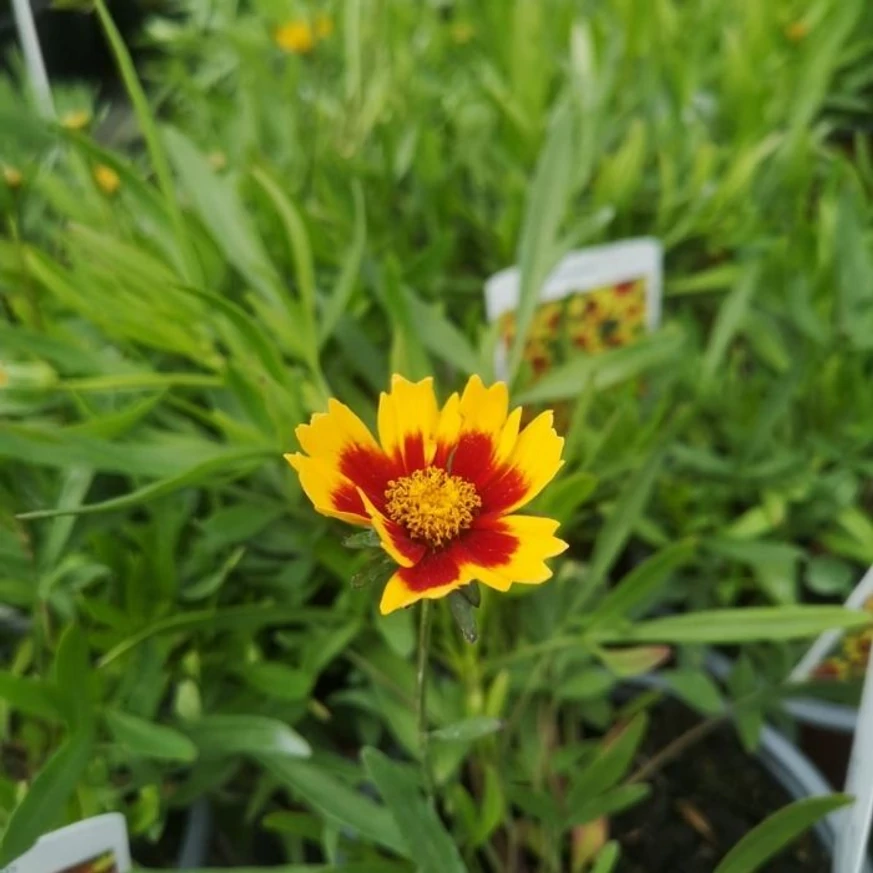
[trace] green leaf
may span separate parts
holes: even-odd
[[[409,293],[409,312],[416,326],[422,345],[434,355],[466,375],[471,375],[479,370],[479,362],[477,354],[465,335],[460,331],[442,314],[437,306],[425,304],[413,295]]]
[[[593,667],[579,671],[574,675],[568,677],[554,692],[560,700],[584,700],[604,696],[615,683],[615,677],[608,671],[598,667]]]
[[[149,639],[171,633],[200,630],[211,631],[226,629],[244,630],[272,624],[338,622],[344,619],[342,615],[325,610],[267,604],[247,605],[189,612],[169,616],[144,627],[105,653],[98,662],[98,667],[103,668]]]
[[[757,262],[746,268],[734,288],[725,299],[716,318],[702,365],[702,376],[704,380],[711,380],[723,362],[726,353],[731,342],[740,329],[749,309],[753,295],[758,287],[760,271]]]
[[[461,591],[454,591],[449,594],[448,599],[449,608],[457,626],[466,642],[471,644],[477,642],[478,636],[474,607],[468,598]]]
[[[384,585],[397,570],[397,564],[385,554],[379,552],[372,557],[365,566],[351,576],[350,583],[353,588],[360,588]]]
[[[611,841],[606,843],[599,853],[590,873],[613,873],[620,856],[620,844],[616,841]]]
[[[371,528],[347,536],[342,540],[342,544],[345,548],[354,549],[358,549],[379,548],[381,544],[378,534]]]
[[[855,574],[852,564],[832,556],[818,556],[811,559],[808,565],[806,573],[806,584],[815,593],[824,596],[839,596],[842,600],[850,592]]]
[[[4,701],[16,711],[54,722],[62,721],[63,716],[63,697],[54,686],[41,679],[20,676],[7,672],[0,672],[0,700]]]
[[[672,651],[669,646],[659,645],[640,646],[616,649],[606,649],[598,648],[595,653],[600,661],[618,678],[625,678],[639,675],[649,672],[670,658]]]
[[[315,372],[320,372],[318,354],[315,274],[311,244],[305,223],[299,212],[278,184],[263,169],[257,168],[252,171],[253,177],[269,196],[283,224],[295,266],[295,271],[301,304],[301,322],[300,333],[307,348],[307,361]]]
[[[81,628],[76,624],[70,624],[63,632],[54,657],[53,666],[55,683],[63,699],[68,723],[74,728],[80,725],[93,722],[93,713],[91,699],[91,660],[87,640]]]
[[[708,675],[700,670],[688,669],[679,669],[675,670],[664,671],[660,674],[680,699],[686,702],[697,711],[707,715],[717,714],[724,710],[724,703],[718,687]]]
[[[568,181],[572,176],[574,115],[568,106],[562,102],[552,118],[546,142],[539,157],[533,180],[529,190],[518,250],[519,278],[519,295],[516,316],[517,333],[509,354],[507,370],[510,384],[514,382],[519,370],[528,333],[544,281],[563,253],[558,241],[558,236],[572,192]]]
[[[253,287],[259,291],[263,298],[274,304],[286,304],[277,272],[251,222],[238,194],[229,181],[215,174],[207,159],[183,133],[171,126],[162,130],[164,143],[177,174],[199,217],[223,253]]]
[[[551,370],[527,389],[518,393],[515,399],[522,404],[551,403],[578,398],[586,386],[599,392],[636,378],[670,362],[680,360],[685,348],[685,338],[681,330],[671,325],[628,346],[603,352],[594,356],[574,356],[566,363]]]
[[[629,642],[634,641],[669,643],[722,643],[787,640],[814,636],[828,629],[865,627],[871,623],[870,614],[845,609],[840,606],[797,606],[757,607],[717,610],[703,610],[692,613],[655,619],[638,623],[620,632],[592,629],[592,635],[601,641]]]
[[[500,719],[482,716],[475,716],[460,721],[446,727],[434,730],[429,734],[434,742],[457,743],[468,743],[497,732],[503,729],[504,723]]]
[[[303,671],[289,667],[283,664],[272,662],[258,662],[242,666],[239,671],[240,675],[251,687],[268,696],[276,699],[290,702],[305,700],[311,691],[312,685],[312,677]]]
[[[636,714],[617,736],[601,742],[596,757],[574,780],[568,800],[568,809],[575,810],[584,809],[594,798],[616,785],[624,776],[634,757],[648,725],[648,718],[644,711]]]
[[[211,596],[219,591],[230,574],[245,554],[245,546],[238,546],[225,560],[217,570],[192,583],[186,585],[179,591],[181,599],[189,602],[204,599]]]
[[[232,867],[234,873],[409,873],[410,869],[409,864],[405,862],[391,862],[385,859],[381,859],[377,861],[345,862],[336,865],[330,864],[319,864],[287,865],[252,867]],[[188,873],[227,873],[228,868],[190,868]]]
[[[794,802],[773,814],[747,834],[726,855],[713,873],[753,873],[824,816],[851,803],[853,799],[845,795],[835,794],[827,796],[807,798]]]
[[[135,66],[122,36],[107,9],[105,0],[94,0],[94,4],[132,104],[143,135],[161,192],[175,232],[177,244],[183,253],[187,272],[185,277],[190,281],[197,282],[199,275],[199,267],[196,255],[191,247],[182,213],[176,198],[175,188],[167,159],[147,96],[137,75]]]
[[[311,754],[311,748],[305,739],[286,724],[276,719],[257,715],[217,714],[204,716],[186,726],[186,731],[204,757],[223,757],[241,755],[251,755],[262,759],[267,756],[275,758],[308,758]]]
[[[481,606],[481,592],[477,581],[472,582],[461,586],[458,590],[473,607],[477,608]]]
[[[191,740],[179,731],[117,710],[105,710],[104,715],[107,726],[115,741],[131,755],[154,760],[192,762],[197,756],[197,748]]]
[[[397,764],[375,749],[367,748],[361,753],[364,765],[392,813],[411,856],[422,873],[466,873],[466,869],[453,839],[445,829],[433,806],[427,803],[407,766]]]
[[[651,787],[647,784],[630,784],[616,787],[603,793],[588,798],[573,806],[573,800],[579,799],[575,794],[569,803],[570,807],[566,826],[570,828],[585,824],[600,818],[615,815],[645,799],[651,792]]]
[[[289,788],[310,806],[320,811],[329,822],[341,828],[349,828],[366,840],[394,851],[404,857],[409,857],[410,853],[389,811],[366,796],[344,784],[316,764],[264,755],[260,759],[267,772],[278,781]]]
[[[505,795],[503,791],[500,773],[496,766],[486,763],[483,768],[484,784],[479,812],[471,839],[472,844],[477,847],[483,845],[491,836],[498,827],[506,821],[507,815],[507,804]]]
[[[59,507],[75,509],[80,506],[93,480],[94,472],[89,468],[74,465],[68,468],[63,475],[61,490],[58,500]],[[69,517],[55,519],[50,527],[45,541],[40,551],[40,565],[45,569],[52,569],[59,560],[72,531],[75,520]],[[48,592],[41,591],[42,597],[46,598]]]
[[[33,780],[27,792],[10,815],[0,847],[0,865],[5,865],[29,849],[38,837],[56,827],[66,805],[91,758],[92,750],[92,738],[90,732],[84,731],[75,734],[59,747]]]
[[[661,588],[671,580],[673,571],[679,567],[690,562],[696,551],[696,542],[691,539],[671,545],[642,562],[629,573],[612,589],[603,598],[590,617],[590,623],[594,625],[616,619],[630,617],[633,613],[650,605]]]
[[[598,483],[598,478],[588,471],[578,471],[559,480],[543,493],[538,500],[537,511],[546,516],[557,519],[565,523],[569,521],[580,507],[585,503],[594,491]]]
[[[356,181],[353,188],[355,208],[354,231],[351,244],[348,249],[340,274],[322,312],[319,333],[319,347],[323,346],[332,335],[340,319],[346,312],[358,280],[366,242],[366,216],[364,195],[360,183]]]
[[[246,448],[229,450],[222,455],[203,462],[178,475],[169,477],[145,486],[127,494],[97,503],[74,507],[59,507],[54,509],[38,510],[21,514],[17,517],[26,520],[49,518],[65,515],[84,515],[125,509],[142,504],[193,485],[198,485],[214,479],[219,474],[231,478],[237,478],[248,472],[262,460],[275,456],[271,450]]]
[[[603,581],[632,534],[633,529],[644,509],[653,488],[664,459],[664,451],[660,450],[652,454],[641,469],[637,471],[624,488],[596,540],[588,573],[599,583]],[[571,615],[576,613],[577,607],[575,602],[570,610]],[[627,598],[627,588],[622,597]]]

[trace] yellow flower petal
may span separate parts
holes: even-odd
[[[380,611],[383,615],[408,606],[422,599],[439,599],[471,581],[473,577],[468,569],[461,566],[454,560],[450,549],[429,554],[413,568],[400,568],[389,580],[384,590],[380,604]]]
[[[433,458],[435,447],[435,435],[439,413],[431,377],[413,383],[396,374],[392,379],[391,392],[381,394],[378,415],[378,428],[380,441],[385,452],[390,458],[401,458],[406,471],[412,471],[428,465]]]
[[[316,36],[309,22],[304,20],[296,20],[285,23],[276,29],[274,33],[274,41],[278,47],[287,52],[297,54],[307,54],[315,47]]]
[[[368,526],[371,522],[369,516],[362,510],[357,488],[348,478],[341,474],[338,468],[322,458],[312,458],[298,453],[283,456],[298,474],[302,488],[318,512],[324,515],[337,518],[352,524]]]
[[[344,513],[358,518],[355,523],[370,524],[369,517],[356,489],[363,490],[380,511],[384,509],[385,493],[389,482],[403,473],[402,468],[386,456],[364,423],[345,405],[333,399],[328,405],[328,412],[314,415],[308,425],[302,425],[297,428],[296,435],[303,451],[309,456],[291,456],[303,458],[298,469],[304,489],[319,511],[329,514]],[[307,460],[321,462],[315,465],[305,464]]]
[[[483,503],[482,513],[508,514],[532,500],[555,475],[563,464],[561,457],[564,441],[553,428],[553,412],[548,411],[539,415],[520,434],[509,457],[499,472],[487,481],[480,491]]]
[[[477,526],[459,548],[464,554],[463,566],[477,579],[497,590],[507,591],[513,583],[538,584],[548,580],[552,575],[552,571],[544,561],[567,550],[568,544],[554,536],[560,523],[552,519],[531,516],[517,515],[490,520]]]
[[[332,398],[328,404],[328,412],[313,415],[309,424],[300,425],[295,432],[300,445],[310,456],[331,459],[337,458],[347,446],[352,444],[372,448],[378,448],[376,441],[365,424],[361,420],[349,407]]]

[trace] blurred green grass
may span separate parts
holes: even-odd
[[[187,726],[202,716],[258,715],[301,728],[342,780],[360,778],[332,750],[388,736],[414,753],[414,727],[404,699],[412,689],[410,618],[374,624],[371,594],[348,587],[361,557],[338,550],[330,523],[314,517],[280,455],[294,446],[294,428],[336,395],[373,424],[374,398],[395,371],[413,377],[435,373],[445,393],[473,371],[492,376],[496,331],[485,324],[481,285],[490,274],[517,261],[522,275],[521,331],[512,369],[514,397],[527,402],[572,402],[565,471],[538,507],[561,518],[574,555],[560,579],[519,608],[483,606],[481,651],[498,660],[520,640],[534,645],[581,619],[590,599],[645,558],[692,538],[698,544],[659,593],[660,601],[696,608],[839,598],[861,567],[873,563],[871,511],[871,248],[873,15],[860,0],[695,2],[626,0],[425,4],[352,0],[323,6],[335,28],[306,55],[285,54],[272,40],[274,27],[306,10],[279,3],[186,0],[179,18],[153,21],[147,37],[159,51],[142,72],[145,91],[124,65],[139,136],[119,149],[84,131],[39,121],[11,84],[0,90],[3,163],[22,172],[22,186],[0,186],[0,280],[4,317],[0,327],[0,600],[31,622],[29,635],[6,642],[8,669],[0,674],[0,720],[29,777],[59,755],[75,776],[51,813],[58,819],[123,806],[137,835],[157,841],[170,809],[222,791],[255,814],[268,807],[273,777],[253,776],[232,757],[178,769]],[[569,248],[645,233],[662,239],[666,250],[665,328],[641,344],[594,360],[576,360],[535,385],[517,353],[541,280]],[[433,703],[435,724],[491,712],[482,700],[544,691],[542,677],[484,678],[445,626],[443,659],[467,685],[438,684]],[[19,809],[16,778],[0,778],[0,825]],[[290,767],[278,780],[311,799],[311,772]],[[66,733],[101,753],[89,772],[78,744],[56,749]],[[118,190],[108,194],[94,179],[98,165],[118,174]],[[82,689],[63,686],[68,656],[87,678]],[[289,748],[280,728],[257,722],[250,730]],[[586,649],[559,663],[565,678],[593,655]],[[352,716],[346,732],[325,724],[331,708]],[[580,707],[591,720],[608,723],[608,703]],[[459,768],[464,749],[442,761],[446,775]],[[375,826],[375,842],[391,846],[391,829]],[[76,91],[59,102],[76,109]]]

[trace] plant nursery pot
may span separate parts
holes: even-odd
[[[791,801],[833,793],[831,785],[803,752],[782,733],[770,726],[763,726],[757,751],[752,757],[743,751],[731,725],[726,724],[688,748],[681,756],[663,766],[651,777],[652,793],[646,800],[610,821],[610,836],[622,844],[622,859],[615,873],[709,873],[734,843],[766,817]],[[810,832],[772,860],[766,868],[771,873],[822,873],[830,867],[843,810],[824,818]],[[652,711],[652,723],[642,751],[653,754],[700,719],[672,696]],[[669,691],[655,676],[633,684]],[[866,861],[863,873],[873,873],[873,867]]]
[[[207,854],[212,832],[212,811],[209,802],[202,798],[192,805],[188,812],[183,832],[177,863],[178,869],[195,869],[207,866]]]
[[[799,746],[834,785],[842,785],[845,779],[858,713],[857,708],[849,705],[813,698],[799,698],[783,701],[782,709],[797,722],[799,727]],[[733,666],[731,659],[716,651],[709,651],[706,658],[707,667],[713,675],[722,680],[726,679]]]
[[[114,84],[117,78],[115,65],[96,15],[70,10],[52,8],[51,0],[30,0],[40,45],[49,77],[53,79],[89,80],[104,85]],[[117,26],[128,44],[138,31],[149,9],[156,5],[136,0],[111,0],[107,5]],[[17,46],[17,33],[10,3],[0,4],[0,60],[4,60],[11,48]]]

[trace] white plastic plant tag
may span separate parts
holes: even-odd
[[[834,853],[833,873],[863,873],[867,864],[867,848],[873,814],[873,672],[870,668],[870,655],[868,652],[868,662],[844,792],[855,798],[854,804],[838,812],[838,833]]]
[[[1,873],[128,873],[131,868],[129,844],[124,816],[118,813],[110,813],[70,825],[40,837],[31,849],[2,869]]]
[[[571,252],[558,265],[544,283],[525,346],[524,358],[538,375],[561,363],[572,350],[591,354],[632,343],[647,330],[654,330],[660,322],[662,291],[662,245],[654,238],[637,238]],[[499,377],[505,378],[508,352],[515,335],[515,312],[519,303],[520,271],[516,266],[495,274],[485,284],[486,311],[489,321],[499,321],[500,339],[495,357],[495,371]]]
[[[835,630],[825,632],[819,636],[792,671],[789,677],[790,682],[802,683],[807,681],[818,673],[828,657],[844,635],[843,631]],[[873,566],[865,574],[845,602],[845,607],[851,609],[862,609],[873,596]]]

